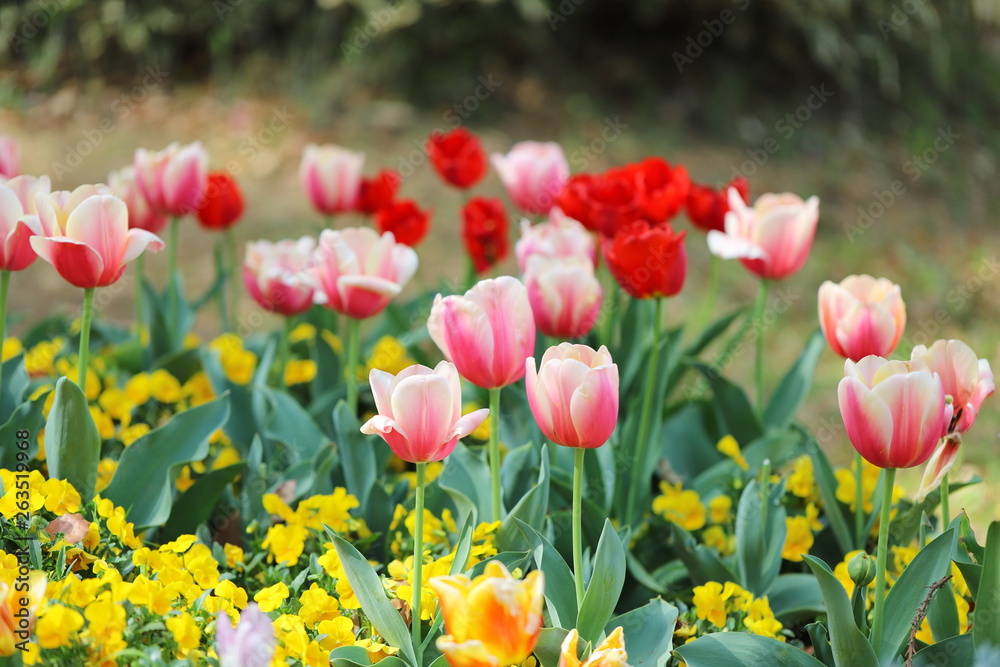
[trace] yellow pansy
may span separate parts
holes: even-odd
[[[65,345],[65,339],[60,338],[49,341],[41,341],[26,352],[24,362],[27,373],[32,377],[43,376],[55,376],[55,359]]]
[[[68,645],[71,637],[84,626],[84,617],[76,611],[55,603],[43,611],[35,629],[36,638],[40,647],[47,649],[53,649]]]
[[[102,440],[109,440],[115,436],[115,426],[110,416],[105,413],[98,406],[89,406],[90,413],[98,432],[99,436]]]
[[[311,340],[315,338],[316,334],[316,328],[311,324],[304,322],[296,326],[289,334],[289,342],[294,343]]]
[[[125,447],[131,446],[135,441],[149,433],[151,429],[148,424],[141,423],[137,423],[121,430],[118,437]]]
[[[220,361],[225,375],[229,381],[235,384],[242,385],[248,384],[252,380],[257,364],[257,356],[254,352],[240,348],[223,352],[220,356]]]
[[[189,398],[189,404],[193,407],[209,402],[215,398],[215,391],[207,375],[204,371],[200,371],[191,376],[183,386],[183,394]]]
[[[158,369],[149,376],[150,392],[153,398],[162,403],[171,404],[181,401],[184,397],[184,392],[182,386],[177,378],[164,369]]]
[[[143,405],[149,401],[151,397],[151,384],[149,374],[142,372],[131,377],[126,383],[124,388],[124,392],[128,401],[137,406]]]
[[[722,556],[726,556],[733,552],[734,548],[734,538],[726,533],[724,529],[718,525],[714,525],[709,527],[703,532],[701,541],[707,546],[716,549]]]
[[[289,596],[289,590],[284,582],[280,582],[258,592],[253,598],[259,605],[261,611],[268,612],[278,609]]]
[[[675,523],[688,531],[700,529],[706,524],[706,507],[701,503],[699,494],[693,490],[682,490],[680,483],[672,485],[664,481],[660,483],[661,494],[654,499],[652,505],[652,510],[667,520]]]
[[[367,362],[363,377],[367,378],[371,370],[376,369],[395,375],[407,367],[414,365],[416,361],[409,356],[406,348],[396,337],[386,335],[380,338],[373,347],[372,353]]]
[[[2,347],[0,347],[0,363],[5,362],[13,358],[22,352],[24,348],[20,340],[15,337],[8,337],[3,340]]]
[[[788,492],[798,497],[808,500],[816,498],[817,494],[817,490],[814,477],[813,462],[810,456],[805,455],[796,459],[793,464],[792,472],[788,475],[787,488]]]
[[[715,524],[722,524],[726,523],[730,520],[733,501],[729,495],[722,494],[712,498],[708,503],[709,517],[710,521]]]
[[[810,525],[810,520],[804,516],[786,517],[786,537],[782,551],[782,558],[794,562],[801,562],[803,555],[807,554],[814,544],[814,537]]]
[[[317,371],[317,366],[315,361],[311,360],[290,360],[285,368],[285,373],[284,377],[286,386],[306,383],[310,382],[315,378]]]
[[[731,435],[727,435],[718,441],[716,446],[717,450],[734,461],[742,470],[746,471],[749,469],[749,465],[742,453],[739,445],[735,438]]]
[[[98,400],[100,407],[112,418],[118,421],[124,426],[128,426],[131,419],[131,413],[135,406],[128,398],[124,391],[115,387],[111,387],[102,392]]]
[[[201,640],[201,631],[194,619],[190,614],[183,612],[180,615],[167,618],[165,622],[166,627],[172,634],[179,647],[178,657],[185,657],[188,652],[198,647]]]

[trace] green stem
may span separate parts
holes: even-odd
[[[760,513],[761,519],[760,525],[762,530],[766,530],[769,506],[770,483],[771,469],[771,463],[769,459],[766,459],[762,462],[760,487],[761,497],[760,501],[761,505],[761,509]]]
[[[889,547],[888,540],[888,533],[893,491],[896,469],[890,468],[885,470],[885,475],[879,527],[876,580],[873,619],[871,635],[871,644],[878,654],[881,645],[885,597],[887,560]]]
[[[294,323],[292,317],[284,317],[284,327],[281,338],[280,346],[278,387],[283,388],[287,387],[285,378],[287,368],[291,358],[291,343],[290,338]]]
[[[215,262],[217,273],[216,279],[218,283],[217,304],[219,312],[220,326],[223,331],[232,331],[226,301],[226,291],[228,276],[226,253],[222,238],[216,241],[215,254]]]
[[[177,255],[179,235],[179,226],[180,218],[176,216],[171,218],[169,230],[168,255],[168,302],[171,319],[171,330],[176,330],[179,316],[179,295],[176,288],[176,280],[178,266],[177,259]]]
[[[763,318],[764,310],[766,306],[769,283],[766,279],[762,279],[755,309],[754,322],[758,330],[756,344],[755,381],[757,405],[759,414],[763,412],[764,405],[763,382]]]
[[[950,486],[948,476],[946,472],[940,483],[940,500],[942,519],[942,523],[941,527],[942,531],[946,530],[951,518],[950,509]]]
[[[81,324],[78,366],[78,385],[86,394],[86,388],[87,372],[89,360],[89,344],[91,324],[93,313],[93,303],[95,288],[86,288],[84,291],[84,300]]]
[[[599,339],[601,343],[610,347],[613,345],[613,322],[618,303],[618,285],[607,266],[606,262],[602,259],[598,266],[598,278],[603,287],[605,297],[601,315]]]
[[[855,475],[855,527],[856,547],[863,550],[866,539],[864,532],[865,516],[863,505],[864,496],[863,489],[863,460],[861,454],[856,452],[854,457]]]
[[[347,386],[347,398],[348,406],[352,414],[356,415],[358,406],[358,386],[356,375],[357,367],[359,363],[360,329],[360,320],[349,318],[347,325],[347,363],[345,371],[345,375]]]
[[[572,509],[573,531],[572,535],[573,547],[573,566],[576,590],[577,608],[582,608],[584,593],[584,579],[582,549],[582,489],[584,469],[584,464],[586,449],[582,448],[575,448],[575,454],[573,488],[573,504]]]
[[[646,459],[649,446],[653,396],[658,372],[660,347],[663,323],[663,299],[658,297],[655,301],[655,317],[653,325],[653,339],[650,357],[648,361],[645,391],[641,407],[640,419],[635,447],[635,455],[632,462],[632,474],[631,483],[627,491],[626,512],[623,518],[624,522],[631,525],[635,516],[636,506],[640,487],[646,482],[641,477]]]
[[[6,314],[11,272],[7,270],[0,270],[0,355],[2,355],[2,349],[6,333]],[[0,356],[0,386],[2,386],[3,363],[2,356]]]
[[[144,254],[140,254],[135,261],[135,278],[136,283],[135,298],[136,339],[141,343],[143,326],[144,321],[143,308],[144,297],[143,292],[144,272]]]
[[[489,413],[490,425],[489,448],[489,461],[491,477],[492,502],[493,510],[493,521],[500,521],[502,517],[502,499],[500,477],[500,455],[499,442],[500,420],[500,396],[501,388],[490,388],[489,393]]]
[[[714,309],[718,291],[719,258],[713,254],[710,258],[709,271],[704,303],[698,319],[697,326],[694,331],[695,335],[709,326]]]
[[[414,551],[413,572],[414,576],[413,580],[411,602],[412,619],[411,626],[414,648],[418,649],[421,644],[421,610],[422,576],[424,500],[426,463],[422,462],[416,462],[416,483]],[[417,652],[417,667],[421,665],[421,654]]]
[[[239,309],[238,252],[235,236],[231,228],[227,228],[224,232],[225,240],[225,245],[228,256],[227,266],[228,270],[227,282],[229,283],[230,295],[229,303],[230,313],[229,321],[235,331],[237,324],[237,320]]]

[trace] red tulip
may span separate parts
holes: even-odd
[[[400,174],[393,169],[383,169],[370,179],[362,178],[357,203],[357,210],[362,213],[372,214],[383,208],[390,206],[394,201],[402,181]]]
[[[643,198],[633,173],[627,168],[615,168],[600,174],[581,174],[571,177],[566,186],[557,198],[557,204],[567,216],[580,222],[589,229],[607,236],[613,236],[616,229],[643,217]]]
[[[667,161],[659,157],[648,157],[640,162],[626,167],[636,181],[636,187],[641,194],[643,215],[652,222],[661,223],[670,220],[685,206],[690,188],[690,181],[685,167],[681,165],[672,168]]]
[[[689,192],[686,204],[687,216],[695,226],[705,231],[715,230],[720,232],[724,231],[725,214],[729,211],[728,197],[727,193],[730,188],[735,188],[745,203],[749,199],[749,183],[744,177],[736,177],[720,190],[716,190],[708,186],[703,186],[692,183]]]
[[[447,133],[434,132],[428,139],[427,150],[432,165],[442,179],[450,185],[466,190],[481,180],[485,174],[487,166],[487,158],[478,138],[463,127],[458,127]]]
[[[509,222],[501,200],[496,198],[474,197],[465,206],[462,211],[463,225],[462,233],[465,246],[473,261],[476,273],[483,273],[506,257],[509,251]]]
[[[209,174],[205,195],[197,211],[197,218],[204,228],[215,230],[224,230],[235,224],[243,214],[245,206],[242,193],[240,187],[227,171],[216,171]]]
[[[388,231],[393,233],[397,242],[414,247],[423,240],[429,229],[431,211],[421,211],[413,200],[407,199],[395,203],[378,211],[375,216],[375,224],[380,234]]]
[[[612,238],[602,237],[602,252],[610,271],[620,285],[633,297],[640,298],[671,296],[676,294],[682,289],[686,275],[686,253],[684,245],[686,230],[676,234],[669,224],[654,225],[646,221],[638,221],[621,228]]]

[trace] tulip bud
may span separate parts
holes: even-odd
[[[856,586],[867,586],[875,579],[877,567],[875,559],[871,558],[868,554],[863,552],[855,555],[848,563],[848,574]]]

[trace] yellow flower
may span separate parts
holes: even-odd
[[[710,521],[715,524],[722,524],[726,523],[730,520],[732,505],[732,499],[728,495],[722,494],[712,498],[708,503],[709,515]]]
[[[193,332],[188,332],[184,339],[183,344],[186,349],[193,349],[199,347],[201,344],[201,339],[198,335]]]
[[[4,339],[0,348],[0,363],[5,362],[15,357],[23,351],[23,346],[20,340],[15,337],[9,337]]]
[[[254,599],[260,607],[261,611],[268,612],[278,609],[289,596],[289,588],[282,582],[264,589],[255,594]]]
[[[289,343],[295,343],[310,340],[316,337],[316,328],[309,323],[303,322],[296,326],[289,334]]]
[[[115,387],[112,387],[102,392],[98,400],[100,407],[111,417],[126,426],[130,423],[132,410],[135,406],[131,402],[124,391]]]
[[[245,609],[249,601],[246,590],[235,585],[232,580],[222,580],[216,586],[214,590],[215,596],[228,602],[238,609]]]
[[[379,339],[374,345],[371,356],[367,362],[367,367],[362,377],[367,378],[371,370],[376,369],[395,375],[407,367],[414,365],[416,361],[409,356],[406,348],[399,340],[392,336],[387,335]]]
[[[184,465],[175,482],[175,487],[182,492],[186,491],[193,485],[195,480],[192,477],[192,470],[190,465]]]
[[[750,603],[744,623],[752,634],[773,638],[785,642],[785,637],[780,633],[783,625],[776,619],[769,605],[769,599],[765,596],[754,600]]]
[[[748,463],[742,454],[739,444],[734,437],[730,435],[725,435],[716,445],[717,450],[734,461],[742,470],[746,471],[750,468]]]
[[[322,622],[332,620],[341,616],[337,599],[329,594],[314,582],[309,588],[300,595],[299,600],[301,607],[298,613],[304,624],[310,629]]]
[[[801,498],[809,500],[815,498],[817,494],[817,489],[815,483],[812,459],[807,454],[796,459],[793,463],[793,469],[788,477],[787,490],[794,495]]]
[[[40,647],[47,649],[53,649],[68,645],[71,637],[84,626],[84,618],[78,612],[58,604],[46,608],[37,624],[35,632],[37,641]]]
[[[707,620],[716,627],[725,628],[727,616],[726,602],[722,595],[724,586],[718,582],[710,581],[702,586],[698,586],[693,589],[693,601],[698,619]]]
[[[824,527],[822,523],[819,519],[819,509],[815,503],[809,502],[805,509],[805,515],[809,522],[810,527],[813,532],[820,532]]]
[[[215,398],[215,391],[207,375],[204,371],[199,371],[189,378],[183,387],[183,393],[190,398],[190,406],[194,407],[208,402]]]
[[[716,549],[723,557],[733,552],[734,544],[734,540],[725,531],[720,525],[714,525],[707,528],[702,534],[702,542],[707,546]]]
[[[233,384],[243,385],[247,384],[252,380],[257,364],[257,356],[254,352],[240,348],[223,352],[220,357],[220,361],[225,375]]]
[[[56,514],[74,513],[78,511],[81,505],[81,496],[68,481],[56,479],[48,479],[41,485],[41,492],[45,499],[45,509]]]
[[[135,441],[149,433],[151,429],[148,424],[138,423],[123,429],[119,432],[119,438],[125,447],[131,446]]]
[[[137,406],[143,405],[149,401],[151,397],[151,383],[149,375],[143,371],[131,377],[126,383],[124,388],[124,392],[128,401]]]
[[[222,547],[227,561],[227,567],[234,568],[245,563],[245,555],[243,549],[236,545],[227,543]]]
[[[115,433],[115,426],[111,418],[97,406],[89,406],[90,413],[98,432],[99,436],[102,440],[108,440],[114,437]]]
[[[192,616],[183,611],[180,615],[167,618],[165,622],[166,627],[172,634],[179,647],[178,657],[183,657],[190,651],[198,647],[201,640],[201,631]]]
[[[693,490],[681,490],[680,483],[672,485],[664,481],[660,483],[661,494],[653,500],[652,508],[655,513],[689,531],[700,529],[706,524],[706,507],[701,503],[699,494]]]
[[[317,371],[317,366],[315,361],[311,360],[290,360],[285,369],[285,382],[286,386],[311,382],[315,378]]]
[[[329,331],[324,329],[321,333],[321,337],[329,346],[333,351],[339,355],[343,353],[343,344],[339,337]]]
[[[182,400],[184,396],[183,390],[179,380],[164,369],[159,369],[150,374],[150,391],[153,398],[162,403],[169,404],[176,403]]]
[[[369,654],[369,658],[373,664],[378,662],[387,657],[395,655],[400,651],[397,647],[392,647],[369,638],[368,639],[358,640],[353,645],[365,648]]]
[[[32,377],[43,376],[55,376],[55,359],[66,343],[62,337],[49,341],[41,341],[26,352],[24,362],[27,373]]]
[[[124,607],[116,603],[109,597],[103,596],[87,605],[84,611],[84,615],[88,622],[87,632],[90,636],[99,641],[116,639],[124,631],[126,624],[126,615]]]
[[[803,554],[808,554],[814,542],[814,537],[810,525],[810,520],[804,516],[786,517],[786,537],[782,552],[782,558],[794,562],[801,562]]]
[[[316,628],[318,634],[323,635],[328,635],[320,642],[321,646],[324,650],[329,651],[344,645],[352,645],[355,640],[353,621],[349,617],[343,616],[338,616],[328,620],[320,621]]]
[[[239,463],[241,459],[239,452],[235,447],[229,445],[221,448],[213,461],[211,466],[213,470],[222,468]]]

